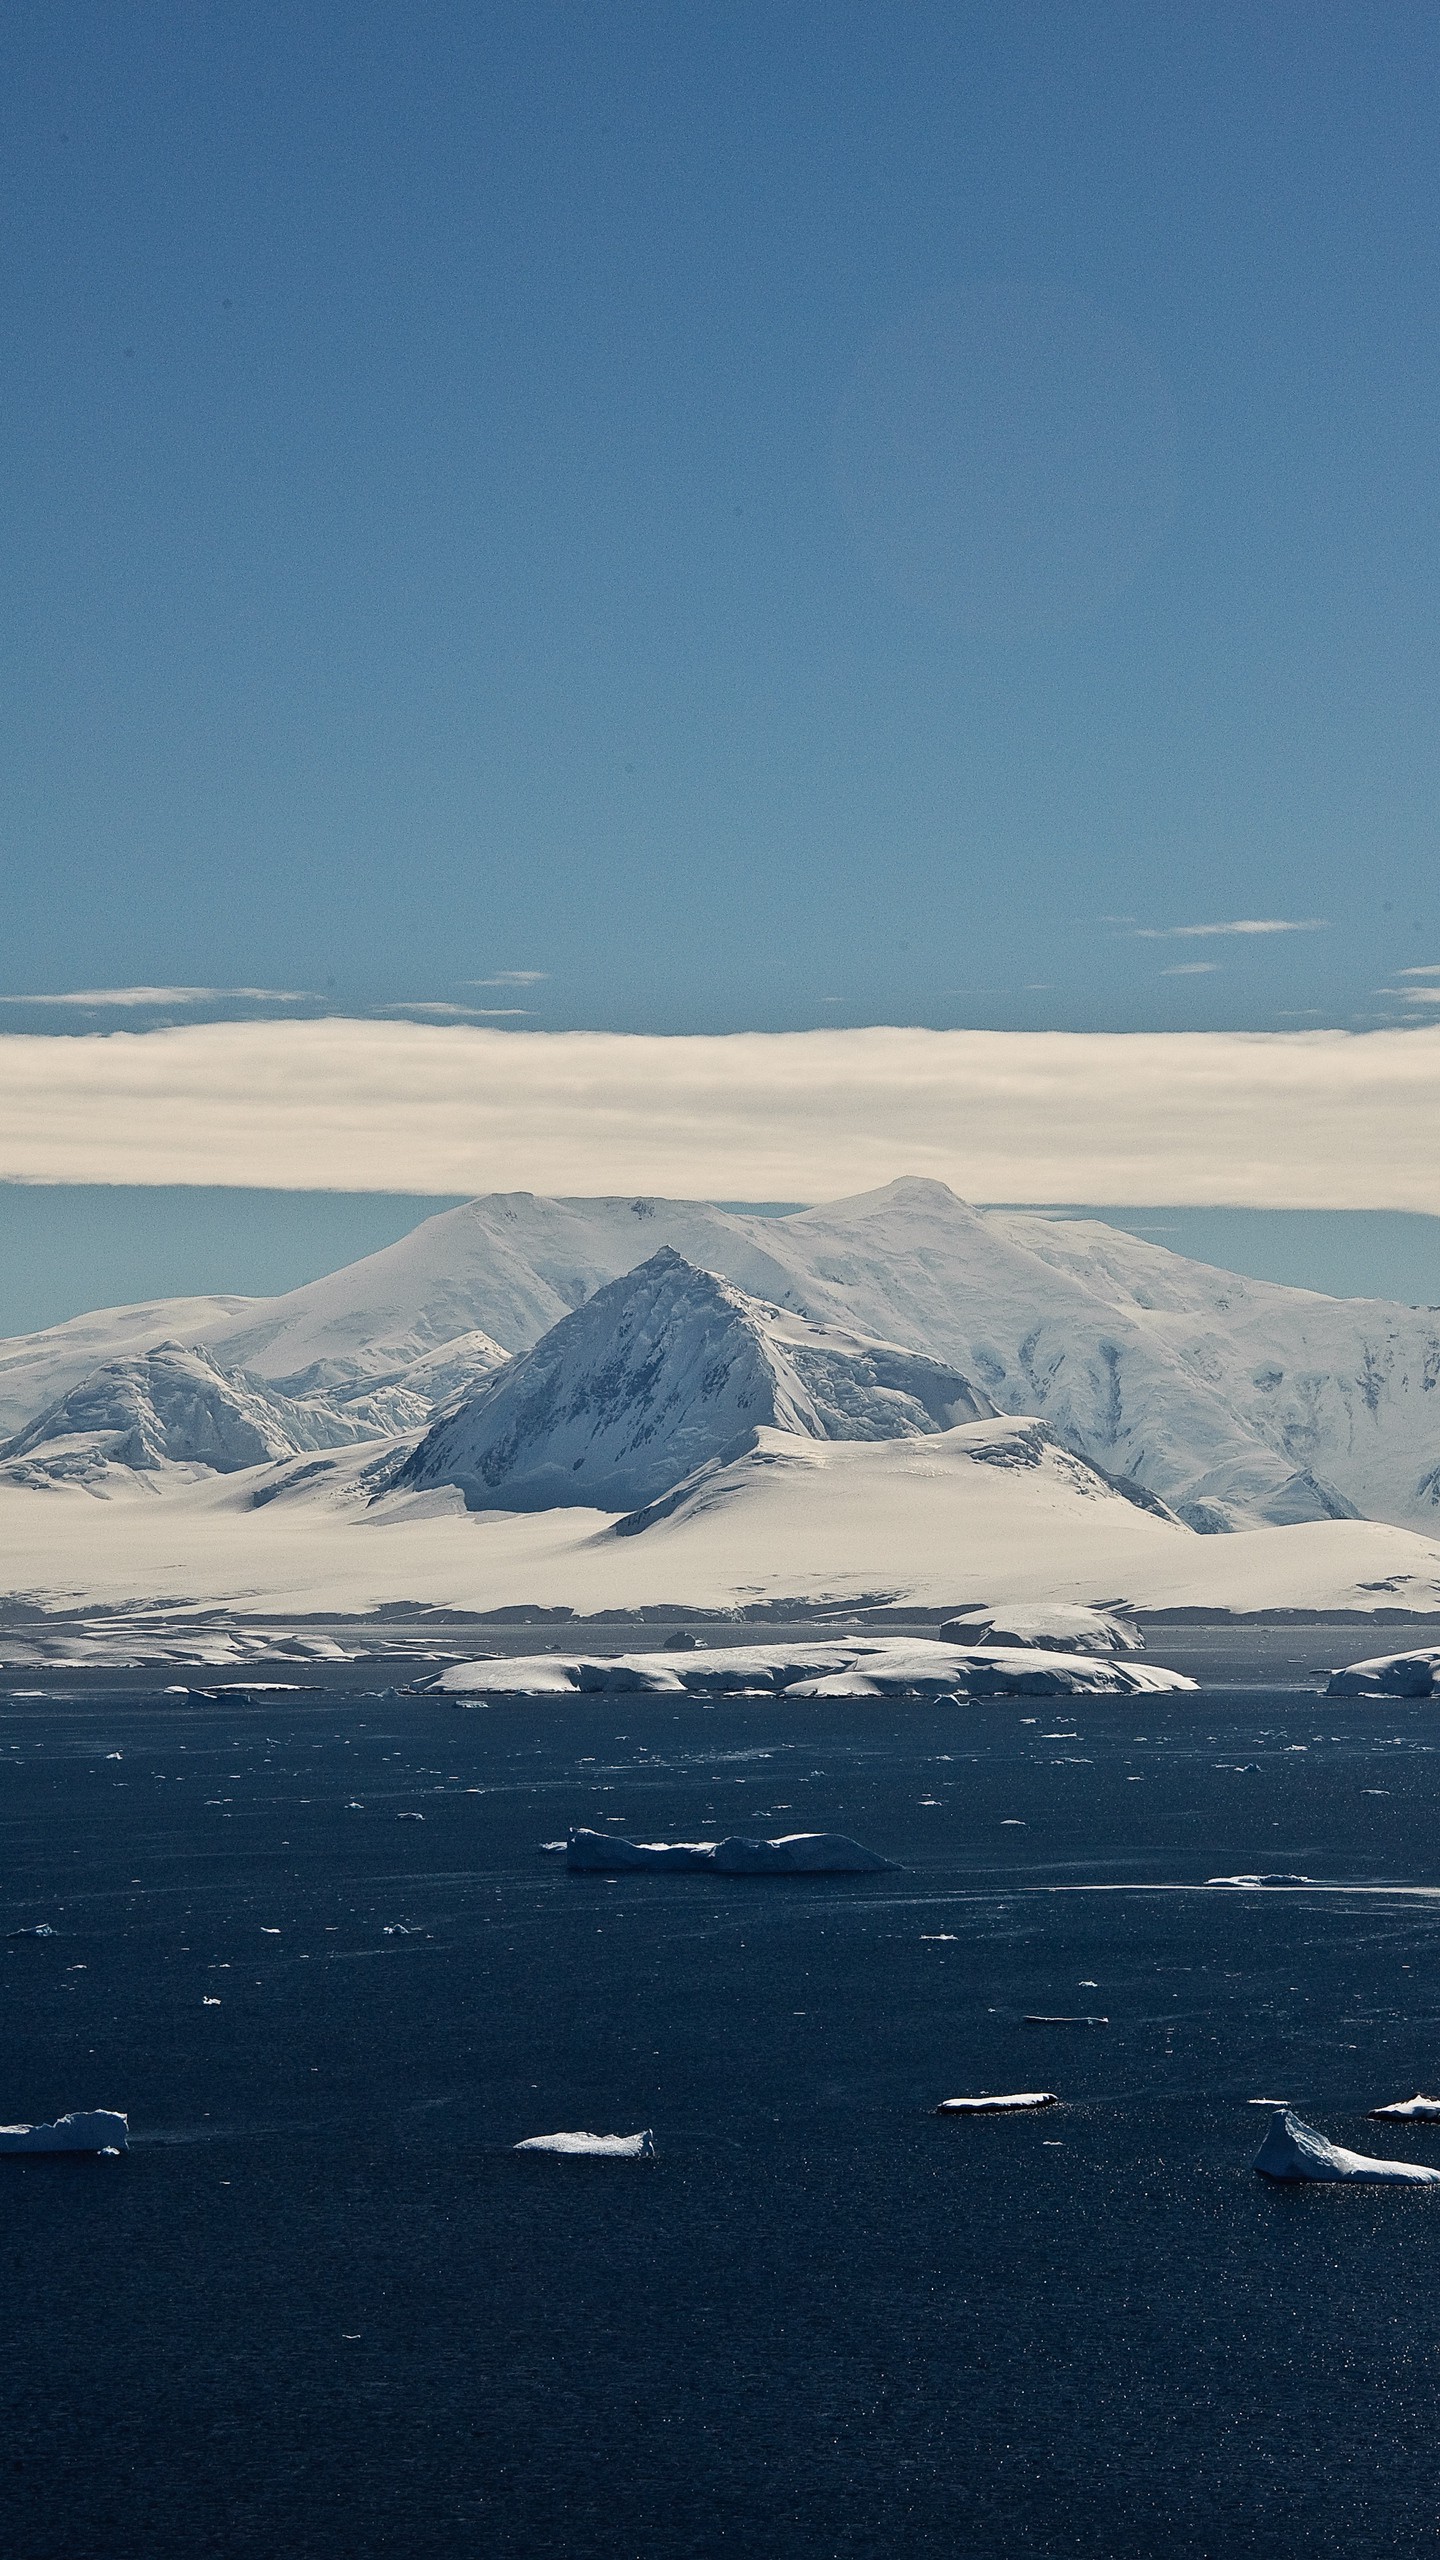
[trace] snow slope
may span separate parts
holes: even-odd
[[[769,1307],[664,1247],[636,1269],[604,1287],[435,1423],[395,1479],[403,1487],[457,1486],[471,1509],[533,1510],[579,1503],[614,1511],[653,1503],[706,1463],[731,1460],[752,1444],[762,1423],[812,1438],[864,1440],[928,1434],[995,1411],[962,1375],[926,1357]]]
[[[38,1493],[0,1484],[0,1586],[15,1603],[112,1612],[108,1629],[93,1621],[85,1638],[123,1646],[126,1626],[203,1612],[360,1615],[392,1602],[472,1610],[563,1606],[582,1613],[663,1605],[717,1611],[788,1602],[905,1602],[948,1611],[986,1603],[1127,1598],[1140,1609],[1440,1610],[1440,1546],[1403,1529],[1371,1522],[1312,1523],[1208,1538],[1133,1505],[1046,1436],[1041,1425],[1004,1421],[960,1426],[938,1435],[868,1443],[823,1441],[762,1427],[755,1449],[705,1479],[651,1528],[629,1535],[613,1515],[571,1508],[532,1513],[468,1512],[454,1488],[368,1499],[375,1454],[364,1446],[232,1476],[159,1481],[158,1496],[133,1487],[100,1504],[78,1487]]]

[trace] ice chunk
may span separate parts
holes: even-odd
[[[653,2133],[648,2129],[631,2135],[605,2135],[586,2131],[560,2132],[526,2139],[513,2147],[518,2152],[542,2152],[566,2156],[641,2159],[653,2159],[655,2155]]]
[[[1369,2111],[1370,2120],[1390,2120],[1423,2122],[1440,2121],[1440,2097],[1418,2094],[1409,2100],[1388,2104]]]
[[[128,2147],[128,2118],[124,2112],[102,2110],[70,2112],[52,2122],[0,2126],[0,2153],[97,2153],[124,2152]]]
[[[1414,1651],[1376,1657],[1357,1662],[1332,1672],[1326,1694],[1336,1697],[1384,1697],[1427,1698],[1435,1693],[1435,1674],[1440,1671],[1440,1648],[1426,1648]]]
[[[945,2099],[934,2111],[941,2116],[985,2116],[1033,2111],[1049,2108],[1059,2103],[1056,2094],[1051,2092],[1027,2092],[1001,2095],[971,2096]]]
[[[941,1623],[940,1638],[961,1644],[1030,1647],[1091,1654],[1130,1653],[1144,1650],[1144,1638],[1121,1602],[1095,1606],[1063,1603],[1024,1603],[1017,1606],[969,1609]]]
[[[1229,1876],[1212,1876],[1205,1880],[1207,1887],[1240,1888],[1258,1888],[1308,1885],[1313,1881],[1303,1874],[1281,1871],[1266,1873],[1245,1873]]]
[[[1107,2026],[1110,2022],[1108,2016],[1082,2013],[1057,2015],[1041,2014],[1027,2014],[1023,2023],[1041,2026],[1083,2026],[1090,2027]]]
[[[842,1835],[799,1834],[761,1840],[736,1836],[717,1842],[632,1842],[582,1827],[569,1832],[566,1863],[572,1872],[628,1872],[653,1869],[730,1874],[822,1874],[885,1871],[894,1863]]]
[[[1279,2181],[1346,2181],[1372,2183],[1440,2184],[1440,2169],[1413,2163],[1368,2157],[1337,2146],[1286,2109],[1276,2110],[1253,2165],[1257,2172]]]

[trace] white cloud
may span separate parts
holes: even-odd
[[[447,1001],[412,1000],[407,1002],[386,1003],[377,1008],[379,1014],[467,1020],[514,1019],[528,1018],[528,1009],[519,1007],[480,1007]]]
[[[186,1183],[439,1192],[521,1188],[586,1194],[612,1190],[750,1198],[826,1198],[878,1185],[904,1172],[938,1177],[971,1198],[1440,1209],[1440,1024],[1351,1032],[1069,1034],[885,1028],[673,1038],[332,1019],[193,1024],[146,1032],[0,1035],[0,1177],[31,1182]]]
[[[1403,979],[1440,978],[1440,964],[1424,964],[1400,970],[1396,974]]]
[[[86,1009],[149,1009],[246,1001],[286,1004],[315,1002],[317,998],[305,991],[289,991],[250,987],[223,988],[172,986],[164,987],[132,986],[117,988],[0,996],[0,1005],[16,1007],[72,1007]]]
[[[1305,933],[1329,929],[1328,920],[1311,918],[1299,920],[1271,919],[1242,919],[1222,922],[1180,925],[1162,928],[1138,926],[1131,927],[1132,938],[1162,940],[1231,937],[1250,937]]]
[[[529,970],[511,970],[500,972],[481,979],[465,982],[471,986],[486,988],[516,987],[523,988],[540,984],[548,980],[549,972]]]
[[[1203,974],[1210,974],[1218,972],[1222,964],[1211,961],[1201,961],[1174,965],[1167,967],[1160,972],[1161,977],[1188,977]]]

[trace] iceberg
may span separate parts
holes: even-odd
[[[1252,2167],[1262,2175],[1278,2181],[1342,2181],[1364,2183],[1440,2184],[1440,2169],[1413,2163],[1368,2157],[1339,2147],[1284,2108],[1276,2110]]]
[[[1143,1651],[1144,1638],[1122,1602],[1097,1605],[1070,1603],[1028,1603],[1000,1608],[970,1608],[941,1623],[940,1638],[961,1644],[1015,1647],[1039,1647],[1045,1650],[1097,1654]]]
[[[1370,2120],[1429,2122],[1440,2121],[1440,2097],[1418,2094],[1408,2100],[1378,2107],[1369,2111]]]
[[[1313,1880],[1299,1873],[1281,1871],[1270,1873],[1246,1873],[1229,1876],[1213,1876],[1205,1879],[1206,1886],[1213,1888],[1237,1888],[1246,1889],[1310,1885]]]
[[[51,2122],[0,2126],[0,2153],[44,2154],[65,2153],[109,2154],[125,2152],[128,2147],[128,2116],[122,2112],[105,2110],[73,2111]]]
[[[632,2135],[605,2135],[585,2131],[561,2132],[529,2138],[513,2146],[516,2152],[525,2153],[541,2152],[565,2156],[642,2159],[653,2159],[655,2155],[653,2133],[648,2129]]]
[[[1050,2108],[1060,2103],[1055,2092],[1026,2092],[1001,2095],[968,2096],[947,2099],[940,2102],[934,2112],[943,2116],[985,2116],[1035,2111]]]
[[[1427,1648],[1366,1659],[1333,1671],[1325,1694],[1336,1697],[1428,1698],[1435,1694],[1435,1676],[1440,1670],[1440,1648]]]
[[[893,1870],[894,1862],[844,1836],[823,1834],[795,1834],[765,1840],[735,1836],[717,1842],[634,1842],[578,1827],[568,1834],[566,1857],[570,1872],[619,1873],[658,1869],[740,1875],[847,1874]]]

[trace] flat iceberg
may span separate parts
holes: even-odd
[[[529,2138],[513,2146],[515,2151],[524,2153],[541,2152],[565,2156],[640,2159],[653,2159],[655,2155],[653,2133],[649,2129],[630,2135],[604,2135],[585,2131],[561,2132]]]
[[[856,1638],[842,1640],[710,1647],[683,1654],[638,1653],[607,1657],[550,1654],[494,1657],[452,1664],[421,1686],[419,1692],[492,1702],[626,1693],[710,1698],[733,1694],[781,1695],[794,1701],[905,1698],[934,1701],[969,1696],[1136,1695],[1191,1690],[1195,1681],[1164,1666],[1119,1659],[1112,1653],[1046,1650],[1038,1637],[1013,1646],[991,1639],[971,1644],[920,1638]]]
[[[1025,2092],[1012,2094],[956,2097],[941,2101],[935,2110],[939,2116],[986,2116],[1035,2111],[1050,2108],[1060,2103],[1055,2092]]]
[[[1440,2122],[1440,2097],[1418,2094],[1408,2100],[1378,2107],[1369,2111],[1370,2120],[1429,2122]]]
[[[1205,1886],[1215,1888],[1236,1888],[1247,1889],[1309,1885],[1313,1880],[1300,1873],[1282,1871],[1265,1873],[1245,1873],[1227,1876],[1213,1876],[1205,1879]]]
[[[1333,1697],[1429,1698],[1436,1693],[1436,1676],[1440,1671],[1440,1647],[1423,1649],[1365,1659],[1336,1670],[1330,1677],[1326,1694]]]
[[[738,1875],[788,1874],[846,1874],[892,1870],[894,1862],[842,1835],[798,1834],[762,1840],[735,1836],[716,1842],[634,1842],[584,1828],[571,1830],[567,1843],[567,1866],[571,1872],[616,1873],[658,1869]]]
[[[941,1623],[940,1639],[968,1645],[995,1645],[1098,1654],[1143,1651],[1145,1641],[1123,1602],[1104,1605],[1053,1603],[1025,1603],[1018,1606],[968,1609]]]
[[[104,2110],[70,2112],[52,2122],[0,2126],[0,2153],[119,2153],[128,2149],[128,2116],[123,2112]]]
[[[1367,2183],[1440,2184],[1440,2169],[1413,2163],[1368,2157],[1335,2145],[1286,2109],[1276,2110],[1252,2167],[1262,2175],[1278,2181],[1341,2181]]]

